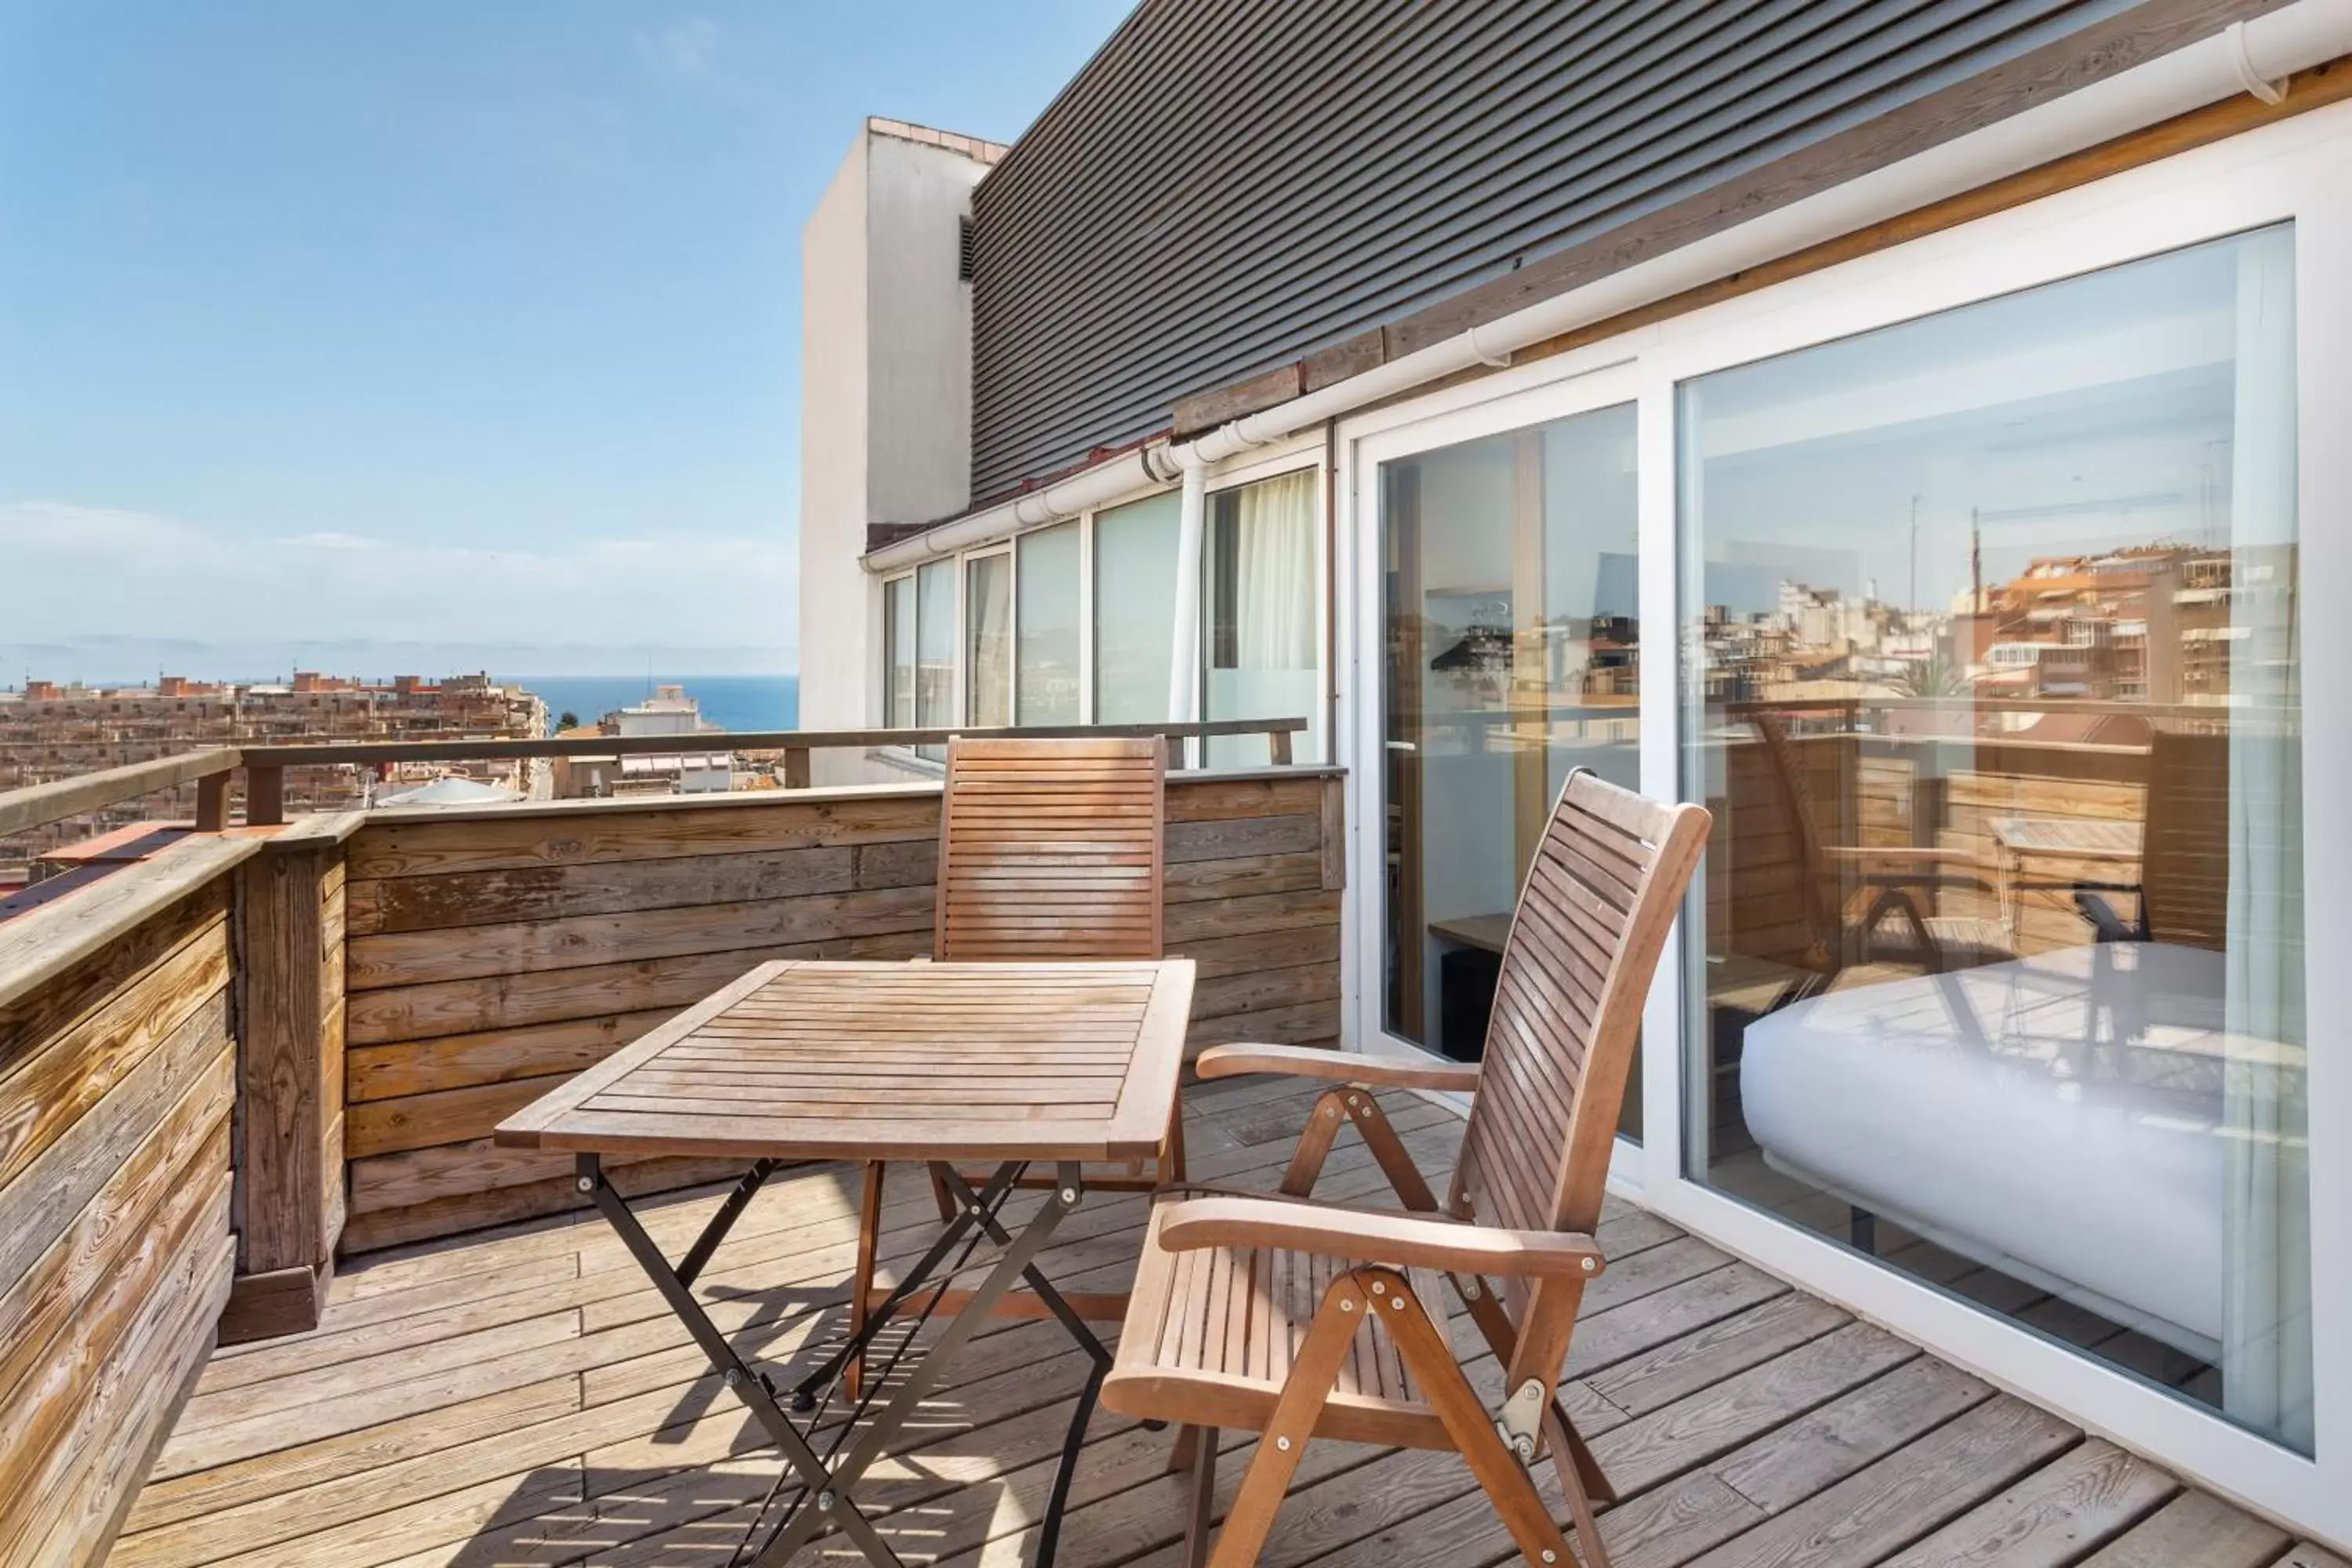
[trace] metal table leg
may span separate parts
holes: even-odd
[[[604,1176],[598,1155],[582,1152],[576,1160],[577,1187],[591,1198],[721,1376],[726,1385],[741,1398],[805,1485],[828,1499],[828,1516],[858,1542],[874,1563],[895,1568],[898,1561],[851,1502],[835,1490],[834,1477],[777,1403],[768,1381],[741,1358],[699,1305],[692,1292]],[[741,1210],[740,1203],[721,1210],[710,1224],[721,1237]],[[707,1260],[709,1251],[699,1239],[694,1251]],[[707,1226],[704,1239],[717,1245]]]
[[[1082,1166],[1070,1161],[1057,1166],[1058,1185],[1017,1237],[1006,1232],[996,1217],[1003,1195],[1021,1168],[1016,1163],[1001,1167],[983,1194],[974,1194],[960,1175],[939,1164],[961,1208],[956,1223],[980,1226],[1003,1249],[985,1279],[847,1452],[834,1461],[825,1481],[812,1484],[817,1507],[793,1509],[757,1560],[754,1568],[779,1568],[828,1524],[839,1525],[877,1565],[898,1561],[848,1500],[849,1489],[883,1452],[948,1370],[956,1355],[1017,1279],[1026,1279],[1096,1361],[1063,1458],[1041,1542],[1040,1568],[1049,1565],[1079,1440],[1109,1355],[1037,1268],[1034,1261],[1064,1217],[1076,1209],[1084,1195]],[[893,1294],[894,1303],[921,1280],[918,1274]],[[946,1249],[936,1246],[925,1261],[934,1267]],[[997,1204],[985,1202],[986,1194],[997,1194]]]

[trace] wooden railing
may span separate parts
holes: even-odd
[[[338,742],[247,747],[241,753],[247,778],[247,823],[257,825],[284,821],[284,771],[290,766],[364,765],[673,754],[685,750],[782,753],[785,787],[808,788],[813,753],[822,750],[877,751],[945,745],[954,738],[1051,738],[1161,735],[1176,742],[1210,738],[1265,735],[1274,766],[1291,764],[1294,736],[1309,727],[1303,717],[1096,725],[1035,725],[1014,728],[945,727],[846,731],[708,731],[638,736],[586,736],[488,741]],[[1183,746],[1171,747],[1171,766],[1183,766]]]
[[[226,825],[229,776],[240,764],[242,754],[236,748],[214,748],[181,753],[75,777],[0,792],[0,837],[61,821],[193,782],[199,785],[197,824],[201,831],[217,831]]]

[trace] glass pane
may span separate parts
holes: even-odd
[[[1309,731],[1293,738],[1295,762],[1314,763],[1322,758],[1316,534],[1319,475],[1310,469],[1213,494],[1204,527],[1202,718],[1208,719],[1300,717],[1310,720]],[[1262,767],[1270,762],[1268,743],[1263,735],[1211,738],[1206,743],[1206,766]]]
[[[1153,721],[1167,719],[1173,634],[1175,569],[1179,543],[1180,498],[1171,491],[1096,515],[1094,637],[1097,722],[1108,723]]]
[[[2229,239],[1698,379],[1682,389],[1685,600],[1700,668],[1686,696],[1685,789],[1717,813],[1704,885],[1692,900],[1691,1175],[2156,1382],[2303,1452],[2313,1441],[2305,1049],[2292,229]]]
[[[950,559],[927,563],[917,572],[917,671],[915,688],[915,722],[918,728],[944,728],[955,723],[953,682],[955,564]],[[944,745],[918,747],[919,754],[938,761],[945,760]]]
[[[1637,784],[1635,407],[1628,404],[1385,463],[1380,474],[1384,584],[1385,1026],[1400,1037],[1465,1060],[1481,1057],[1501,951],[1520,883],[1568,770],[1580,764],[1628,787]],[[1641,1097],[1638,1078],[1628,1085],[1622,1128],[1638,1136]]]
[[[1022,724],[1075,724],[1080,721],[1079,628],[1079,525],[1074,521],[1022,536],[1019,542],[1017,721]]]
[[[966,708],[964,722],[971,727],[1002,727],[1012,723],[1012,556],[1007,552],[971,559],[969,563],[966,604]]]
[[[911,728],[915,721],[916,652],[915,579],[910,575],[885,584],[885,645],[887,651],[885,679],[885,725],[890,728]]]

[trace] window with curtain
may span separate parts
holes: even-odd
[[[1096,721],[1103,723],[1144,722],[1167,719],[1174,623],[1174,594],[1181,501],[1172,491],[1097,513],[1095,517],[1093,606]]]
[[[1081,721],[1079,523],[1072,521],[1023,535],[1018,541],[1017,632],[1018,647],[1016,693],[1017,722],[1024,725],[1076,724]]]
[[[1202,713],[1204,720],[1300,717],[1310,721],[1308,731],[1294,738],[1294,757],[1300,762],[1319,761],[1322,755],[1317,624],[1318,583],[1316,538],[1318,479],[1316,470],[1303,470],[1213,493],[1204,529],[1202,607],[1203,616]],[[1209,740],[1206,761],[1210,766],[1258,766],[1270,762],[1265,736],[1230,736]]]
[[[1685,1146],[1692,1177],[1985,1306],[2305,1454],[2314,1442],[2302,828],[2294,230],[2279,226],[1694,379],[1680,389],[1684,636],[1698,664],[1685,698],[1684,789],[1716,813],[1703,889],[1693,894]]]
[[[964,723],[973,727],[1001,727],[1012,723],[1013,642],[1012,625],[1013,562],[1009,551],[970,559],[967,563],[966,630],[966,700]]]
[[[911,728],[915,725],[916,658],[916,579],[910,574],[884,584],[885,661],[884,699],[884,724],[890,728]]]

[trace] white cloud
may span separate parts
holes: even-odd
[[[785,647],[796,643],[797,550],[782,535],[767,537],[676,531],[522,549],[413,542],[317,529],[264,542],[233,541],[179,519],[43,500],[0,504],[0,645],[89,644],[100,638],[176,639],[208,645],[257,638],[289,646],[361,642],[541,647]]]

